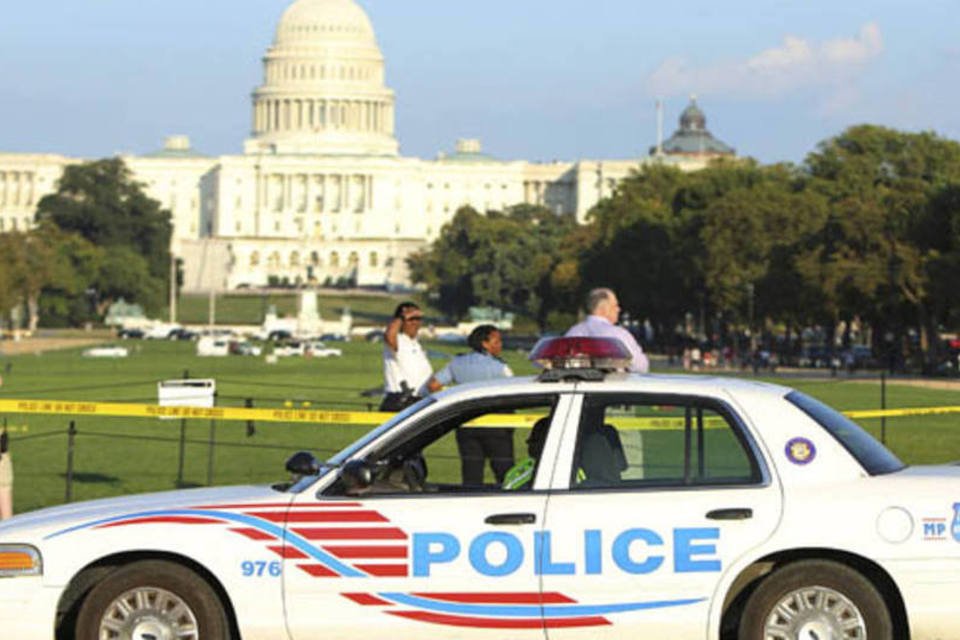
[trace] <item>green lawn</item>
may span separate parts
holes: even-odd
[[[339,343],[345,355],[338,359],[281,359],[275,366],[253,357],[196,358],[193,343],[158,341],[132,341],[123,343],[135,351],[124,360],[91,360],[71,351],[5,358],[0,364],[3,380],[0,397],[117,402],[155,402],[157,381],[184,376],[216,378],[220,406],[242,406],[249,397],[256,407],[299,406],[361,410],[375,408],[378,398],[361,397],[361,391],[381,385],[380,346],[363,342]],[[176,488],[181,422],[110,418],[76,418],[73,500],[79,500],[137,492]],[[357,438],[368,428],[256,423],[254,435],[248,435],[246,423],[219,423],[214,426],[216,444],[210,467],[209,421],[190,421],[186,427],[184,485],[207,485],[210,474],[214,484],[261,483],[285,479],[284,460],[296,449],[310,449],[323,457]],[[15,502],[19,512],[64,502],[69,417],[9,414],[3,417],[9,428],[16,475]],[[887,443],[908,463],[928,463],[960,459],[960,415],[887,420]],[[838,381],[789,381],[785,382],[842,409],[878,409],[880,395],[878,385]],[[888,386],[888,407],[960,404],[959,392]],[[518,352],[506,356],[517,375],[534,371]],[[436,352],[455,353],[463,348],[429,344]],[[879,419],[862,422],[872,432],[879,433]],[[517,451],[522,453],[524,433],[517,432]],[[443,358],[435,357],[434,367],[442,366]]]
[[[421,295],[372,293],[366,294],[350,294],[325,291],[318,294],[318,305],[321,316],[326,320],[338,320],[345,309],[349,309],[356,324],[385,324],[399,303],[412,299],[423,307],[429,322],[438,323],[442,322],[442,314],[428,303]],[[220,324],[261,324],[269,307],[273,305],[280,317],[296,316],[298,308],[298,292],[280,293],[236,292],[217,296],[214,304],[216,322]],[[208,295],[192,294],[179,296],[177,321],[187,324],[205,324],[209,318],[210,299]]]

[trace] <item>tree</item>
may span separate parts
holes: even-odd
[[[110,274],[100,273],[99,282],[123,281],[123,286],[107,286],[100,298],[109,298],[122,288],[128,297],[155,311],[162,307],[169,276],[170,253],[169,249],[172,232],[171,216],[160,204],[146,195],[141,185],[133,180],[130,172],[121,159],[112,158],[66,167],[56,192],[40,200],[37,212],[38,224],[48,220],[64,231],[77,233],[94,245],[124,259],[106,260]],[[131,273],[137,274],[138,282],[132,282]]]
[[[736,239],[736,222],[756,221],[758,233],[765,228],[758,217],[739,210],[744,205],[754,211],[751,193],[761,185],[771,183],[770,189],[790,189],[789,171],[778,169],[783,175],[773,179],[774,171],[767,171],[752,161],[716,161],[700,172],[686,173],[663,165],[649,165],[623,182],[612,197],[599,203],[589,214],[596,229],[594,244],[582,254],[581,270],[584,289],[607,284],[617,291],[623,305],[635,318],[650,318],[661,336],[668,333],[689,313],[700,312],[701,317],[738,308],[746,290],[741,284],[759,279],[764,266],[750,267],[750,273],[741,272],[748,262],[738,258],[738,245],[722,241]]]
[[[466,207],[458,210],[450,222],[443,227],[438,238],[431,246],[408,257],[407,261],[413,281],[425,284],[439,295],[439,308],[445,313],[454,318],[461,318],[465,316],[469,307],[476,303],[472,286],[471,257],[476,251],[478,228],[481,223],[479,214],[472,208]]]
[[[58,291],[75,293],[83,291],[92,279],[92,274],[82,269],[75,259],[79,255],[95,253],[95,248],[77,235],[64,232],[49,222],[41,222],[37,227],[26,232],[14,232],[0,235],[0,283],[3,293],[0,303],[0,312],[5,314],[17,307],[25,307],[27,314],[27,329],[32,332],[37,329],[42,318],[54,308],[50,304]]]
[[[944,201],[936,202],[947,188],[960,182],[960,144],[929,133],[905,133],[877,126],[863,125],[848,129],[840,135],[821,143],[816,151],[808,156],[806,164],[816,186],[829,200],[829,214],[820,236],[820,280],[826,294],[834,300],[841,316],[867,309],[879,326],[908,309],[921,332],[921,345],[931,364],[937,359],[937,325],[941,319],[932,278],[944,266],[943,251],[953,249],[943,241],[948,237],[930,233],[931,228],[937,228],[936,218],[944,216]]]
[[[40,313],[46,326],[78,326],[100,316],[105,309],[97,307],[98,286],[97,282],[105,252],[77,234],[64,232],[48,222],[47,236],[54,239],[53,266],[50,278],[44,286],[39,302]]]
[[[490,212],[484,216],[468,206],[461,208],[441,231],[439,238],[431,247],[411,257],[408,261],[414,281],[423,283],[439,293],[439,307],[453,318],[463,318],[470,306],[493,306],[524,314],[543,326],[559,293],[554,288],[554,271],[568,254],[563,250],[564,238],[575,229],[573,218],[556,215],[546,209],[522,205],[504,212]]]
[[[19,248],[22,244],[22,235],[18,232],[11,232],[0,235],[0,314],[6,319],[15,307],[21,303],[21,297],[18,290],[20,275],[22,268],[21,260],[22,254]]]
[[[705,253],[704,282],[713,303],[719,309],[747,309],[749,296],[755,296],[757,316],[793,325],[816,320],[818,295],[808,287],[800,274],[798,265],[810,236],[820,229],[826,216],[825,200],[798,181],[794,167],[784,166],[762,167],[756,181],[747,186],[738,186],[710,201],[705,210],[701,236]]]

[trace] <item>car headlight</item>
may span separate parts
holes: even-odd
[[[42,575],[42,560],[40,552],[34,547],[27,545],[0,545],[0,578],[35,576]]]

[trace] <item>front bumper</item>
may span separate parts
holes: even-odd
[[[42,576],[17,578],[0,578],[0,637],[12,640],[53,640],[55,635],[56,611],[62,588],[44,587]]]

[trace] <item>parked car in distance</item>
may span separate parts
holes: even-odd
[[[81,355],[84,357],[99,358],[123,358],[128,357],[129,353],[127,348],[119,346],[100,346],[98,347],[92,347],[84,350]]]
[[[331,357],[338,357],[342,356],[342,350],[338,348],[328,347],[322,342],[318,341],[304,341],[292,340],[284,343],[280,343],[274,346],[273,354],[280,357],[302,356],[322,358]]]
[[[182,327],[178,327],[170,331],[167,337],[170,340],[197,340],[200,335],[196,332]]]
[[[321,341],[307,342],[304,355],[310,357],[326,358],[327,357],[342,357],[342,350],[334,347],[328,347]]]
[[[125,340],[128,339],[142,339],[145,337],[145,333],[142,329],[138,328],[121,328],[117,334],[118,338]]]
[[[298,341],[289,341],[275,344],[273,348],[273,355],[279,357],[303,356],[306,350],[306,346],[305,343]]]
[[[250,343],[242,340],[234,340],[229,342],[229,353],[233,355],[250,356],[260,356],[262,353],[262,347]]]
[[[272,330],[267,335],[267,341],[276,342],[291,340],[293,336],[290,331],[284,330]]]
[[[196,352],[197,356],[204,357],[224,357],[230,354],[229,349],[230,341],[224,338],[213,336],[203,336],[197,341]]]
[[[333,342],[344,342],[348,340],[348,338],[345,334],[339,333],[326,333],[321,335],[319,339],[322,341]]]
[[[174,323],[159,323],[152,326],[145,331],[144,338],[149,339],[168,339],[171,333],[176,330],[181,329],[181,325]]]

